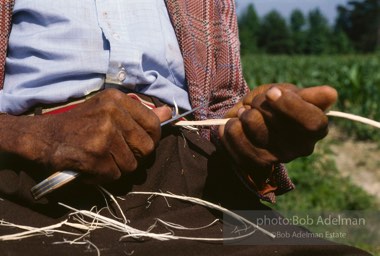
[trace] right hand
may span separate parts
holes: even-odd
[[[156,147],[161,135],[160,123],[171,117],[171,109],[167,107],[162,107],[150,110],[134,99],[115,89],[107,89],[69,111],[61,114],[40,116],[42,127],[37,127],[43,131],[42,138],[45,145],[40,162],[49,167],[52,171],[73,170],[86,174],[86,181],[93,183],[102,183],[118,179],[124,173],[133,171],[137,168],[139,160],[150,154]]]
[[[328,119],[324,112],[329,107],[337,100],[337,91],[330,86],[319,86],[300,89],[291,84],[268,84],[255,88],[227,113],[226,117],[231,118],[225,126],[220,126],[219,133],[223,144],[245,177],[249,176],[256,185],[264,183],[271,176],[274,164],[289,162],[301,156],[307,156],[313,152],[315,144],[328,133]]]

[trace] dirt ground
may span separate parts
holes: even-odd
[[[380,204],[380,143],[370,142],[356,141],[351,138],[341,136],[338,130],[332,128],[327,138],[336,141],[331,146],[331,150],[334,151],[336,164],[338,169],[342,174],[345,177],[349,176],[354,183],[362,188],[370,194],[376,196]]]

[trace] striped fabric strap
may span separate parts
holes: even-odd
[[[10,29],[12,13],[13,8],[14,4],[14,0],[0,0],[0,90],[1,88],[2,90],[4,81],[5,63],[7,51],[8,41]]]

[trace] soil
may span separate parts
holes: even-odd
[[[380,143],[376,142],[363,141],[359,141],[342,136],[340,132],[336,129],[332,128],[327,138],[325,139],[330,139],[336,143],[331,143],[331,149],[335,155],[336,164],[338,169],[344,177],[350,177],[355,184],[362,188],[370,194],[375,196],[380,203]]]

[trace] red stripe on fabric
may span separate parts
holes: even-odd
[[[74,108],[80,104],[80,103],[76,104],[75,104],[68,106],[57,109],[44,113],[45,114],[58,114],[66,112]]]
[[[133,93],[130,93],[126,95],[130,96],[129,97],[133,99],[138,101],[144,105],[146,105],[146,106],[151,108],[155,108],[157,107],[153,104],[155,103],[151,103],[141,98],[137,95]]]
[[[74,108],[80,104],[82,103],[77,103],[75,104],[74,104],[60,108],[52,110],[53,111],[48,111],[42,114],[58,114],[66,112]],[[148,106],[152,108],[156,108],[156,106],[152,103],[148,103],[150,102],[145,101],[137,95],[135,94],[127,94],[129,97],[143,104],[144,105]]]

